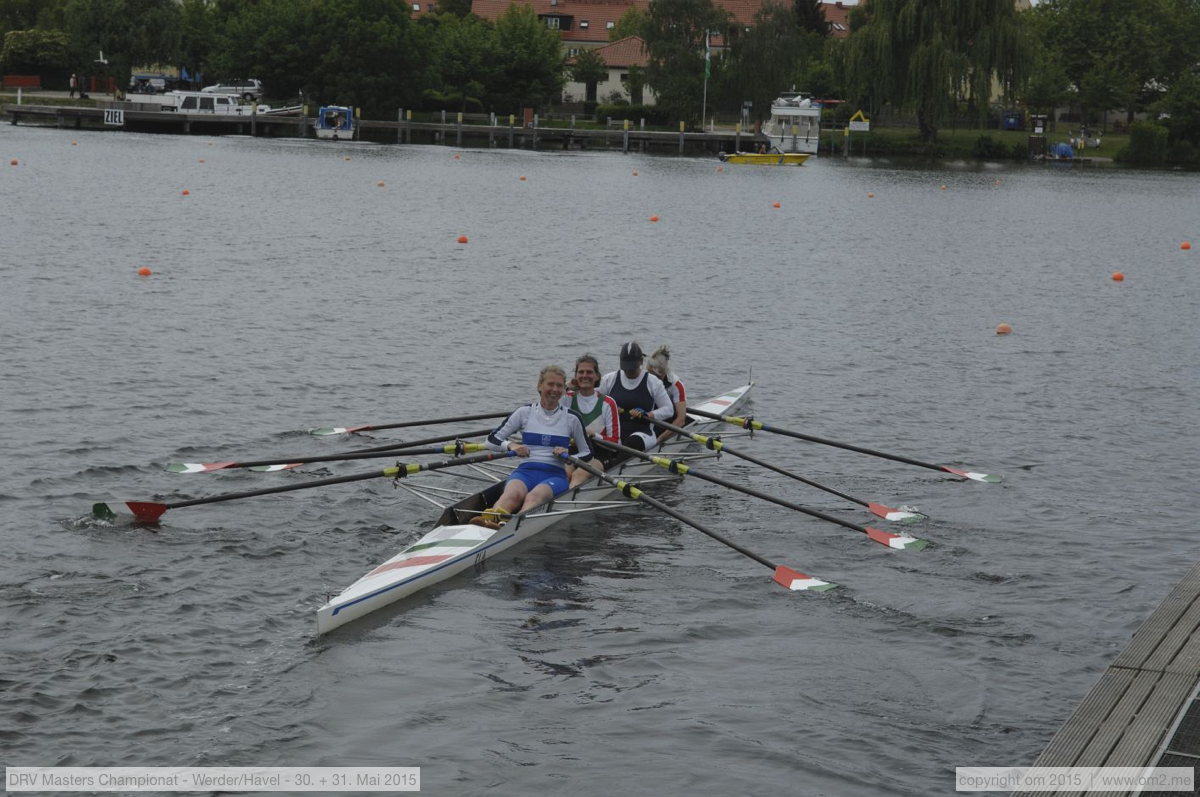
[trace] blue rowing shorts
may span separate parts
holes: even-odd
[[[565,470],[560,466],[536,462],[524,462],[510,475],[510,480],[515,479],[521,481],[530,491],[541,484],[549,485],[555,496],[567,490],[569,485]]]

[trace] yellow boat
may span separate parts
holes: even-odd
[[[812,155],[808,153],[797,152],[777,153],[758,153],[737,152],[730,154],[720,153],[719,157],[722,161],[730,163],[770,165],[783,165],[787,164],[802,165]]]

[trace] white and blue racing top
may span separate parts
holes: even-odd
[[[547,411],[541,407],[540,400],[519,407],[504,420],[486,439],[487,448],[494,451],[506,451],[510,446],[508,438],[520,431],[520,442],[529,448],[530,454],[528,461],[561,466],[565,464],[552,452],[555,447],[567,448],[574,439],[579,458],[586,461],[593,457],[580,419],[561,404],[553,411]]]

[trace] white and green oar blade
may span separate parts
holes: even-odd
[[[837,585],[806,574],[783,565],[778,565],[772,578],[775,582],[790,590],[797,591],[826,591],[837,588]]]
[[[927,519],[927,516],[917,512],[892,508],[875,502],[868,502],[868,508],[871,513],[881,518],[892,522],[905,523],[912,523]]]
[[[928,545],[928,541],[903,534],[896,534],[865,526],[867,536],[874,541],[890,548],[906,550],[922,550]]]
[[[369,428],[368,426],[353,426],[351,427],[324,427],[307,430],[309,434],[319,436],[325,436],[350,433]]]
[[[998,483],[1003,480],[1000,476],[965,470],[947,466],[941,466],[942,470],[972,480],[989,483]]]
[[[254,466],[247,468],[247,470],[255,472],[273,472],[293,469],[299,467],[305,463],[292,463],[288,464],[278,464]]]
[[[164,469],[170,472],[184,474],[210,472],[227,468],[234,466],[236,462],[218,462],[216,463],[171,463]]]

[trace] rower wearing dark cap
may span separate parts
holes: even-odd
[[[661,380],[643,369],[644,354],[639,344],[634,340],[623,345],[620,352],[620,370],[609,373],[602,378],[599,391],[614,400],[619,408],[627,413],[628,419],[621,422],[621,441],[624,445],[641,450],[649,450],[657,444],[656,429],[644,416],[649,416],[661,421],[669,421],[675,415],[675,409]]]

